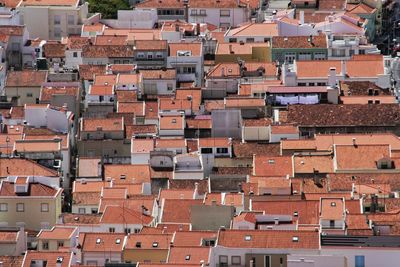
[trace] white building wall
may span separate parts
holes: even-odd
[[[209,23],[214,25],[218,27],[223,27],[227,25],[235,27],[243,23],[248,21],[249,13],[248,9],[244,8],[220,8],[222,9],[216,8],[189,8],[189,23]],[[202,9],[206,11],[206,16],[195,16],[191,15],[193,10],[197,10],[198,15]],[[221,16],[220,10],[230,10],[230,16]]]
[[[81,52],[83,51],[79,50],[66,50],[65,53],[65,59],[64,68],[69,69],[77,69],[79,65],[83,64],[82,56]],[[77,57],[74,57],[74,53],[76,53]]]
[[[118,28],[141,29],[152,29],[157,21],[157,13],[156,9],[143,9],[137,10],[118,10],[118,19],[105,19],[100,21],[109,27],[118,29]]]
[[[378,266],[381,267],[388,267],[397,266],[400,261],[400,254],[398,248],[388,248],[380,247],[374,248],[370,247],[366,248],[350,248],[344,247],[330,248],[326,248],[322,247],[321,255],[326,255],[345,256],[347,259],[348,266],[355,266],[355,256],[365,256],[365,266],[368,267]],[[322,267],[326,265],[320,265]]]

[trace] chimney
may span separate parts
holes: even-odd
[[[347,73],[346,65],[346,61],[344,60],[342,60],[341,63],[341,75],[345,77]]]
[[[305,11],[301,10],[299,16],[300,14],[300,18],[298,19],[300,19],[300,23],[301,25],[304,24],[304,12]]]
[[[356,138],[352,138],[352,142],[353,146],[357,146],[356,142]]]
[[[328,80],[328,85],[333,88],[336,87],[337,78],[336,77],[336,69],[335,67],[331,67],[329,71]]]
[[[229,44],[229,51],[231,55],[233,52],[232,46],[233,45]]]
[[[225,69],[223,66],[221,69],[221,76],[224,77],[225,77]]]

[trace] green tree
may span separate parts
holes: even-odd
[[[88,0],[89,4],[89,12],[92,13],[100,13],[102,14],[102,18],[107,19],[116,19],[117,17],[117,11],[120,10],[127,10],[132,9],[130,8],[128,0]]]

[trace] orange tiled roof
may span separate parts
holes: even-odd
[[[174,247],[176,246],[172,247],[171,246],[168,257],[168,262],[177,264],[184,263],[198,263],[202,261],[206,263],[209,261],[209,256],[211,251],[211,247],[201,247],[197,246],[193,247]]]
[[[161,218],[163,223],[167,222],[170,223],[190,223],[190,221],[191,207],[195,205],[201,205],[201,200],[185,199],[165,199]],[[180,207],[177,210],[176,207]]]
[[[217,236],[217,232],[211,231],[177,231],[174,236],[174,246],[178,247],[195,246],[201,246],[202,244],[202,240],[209,240],[211,239],[216,240]]]
[[[202,43],[169,43],[169,54],[171,57],[175,57],[178,56],[178,52],[181,51],[189,51],[191,52],[191,56],[199,57],[202,56]]]
[[[124,243],[125,235],[116,233],[85,233],[82,244],[82,252],[102,252],[106,251],[110,253],[111,252],[122,252]]]
[[[163,249],[168,249],[172,238],[174,236],[171,234],[157,234],[139,233],[141,234],[129,235],[126,242],[125,249],[131,250],[144,249],[158,250]],[[155,229],[157,228],[153,228],[151,229]],[[148,229],[150,228],[145,228]]]
[[[38,239],[46,240],[59,239],[59,240],[64,239],[64,240],[69,239],[71,238],[73,233],[75,232],[76,228],[66,227],[58,226],[54,226],[52,229],[48,230],[42,229],[39,233],[37,237],[38,237]]]
[[[70,267],[70,265],[72,258],[72,252],[52,251],[39,251],[27,250],[25,255],[24,258],[22,267],[29,267],[33,265],[32,261],[42,261],[47,262],[47,266],[50,267],[54,267],[58,265],[56,263],[59,258],[62,258],[62,262],[60,266],[61,267]],[[14,266],[16,265],[11,265]]]
[[[123,131],[124,129],[123,119],[119,118],[85,118],[83,119],[82,120],[82,131],[86,131],[90,132],[94,131],[98,131],[100,126],[102,131]]]
[[[47,71],[35,71],[25,70],[23,71],[9,71],[7,74],[6,83],[5,87],[39,87],[43,84],[42,83],[46,82],[47,76]]]
[[[226,230],[224,231],[219,231],[218,240],[218,246],[230,248],[262,248],[277,249],[281,248],[300,249],[314,249],[318,250],[320,248],[319,241],[319,233],[314,231],[290,231],[276,230],[272,231],[258,230]],[[297,237],[296,241],[294,241],[293,237]]]
[[[26,194],[23,196],[40,197],[54,197],[59,194],[62,190],[58,190],[43,184],[37,183],[29,183],[29,187],[27,195]],[[2,181],[0,189],[0,197],[17,197],[20,195],[17,193],[15,193],[14,183],[9,182],[5,181]]]
[[[104,167],[104,177],[110,177],[111,179],[115,179],[115,181],[122,182],[129,182],[129,183],[133,182],[137,183],[138,182],[150,182],[150,169],[149,165],[141,165],[121,164],[105,164]],[[121,176],[125,176],[125,179],[121,179]]]
[[[150,224],[154,219],[150,216],[146,215],[136,210],[124,207],[116,206],[110,206],[105,207],[103,214],[100,220],[100,224],[133,224],[146,225]]]

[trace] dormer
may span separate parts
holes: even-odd
[[[393,169],[394,167],[393,161],[389,158],[388,157],[384,157],[380,159],[377,162],[377,168],[380,169]]]
[[[28,192],[29,184],[29,178],[27,177],[17,177],[15,180],[14,186],[14,190],[16,194],[20,193],[21,194],[27,193]]]

